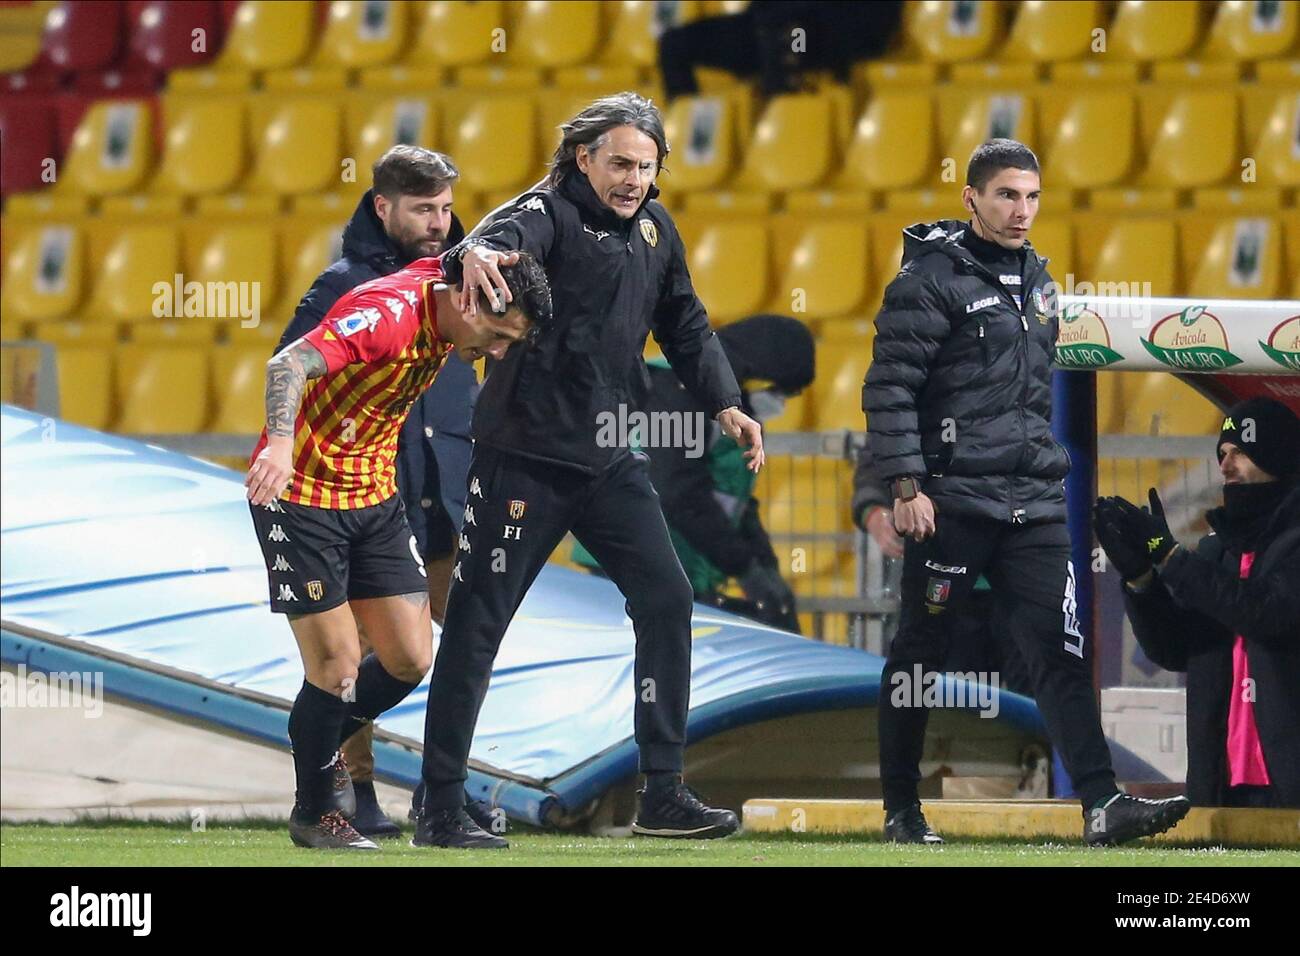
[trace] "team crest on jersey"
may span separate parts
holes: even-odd
[[[655,223],[649,219],[643,218],[638,221],[640,232],[644,240],[652,247],[657,247],[658,235]]]
[[[381,314],[377,308],[370,307],[358,311],[335,321],[335,329],[340,336],[346,337],[362,330],[372,331],[381,319]]]
[[[311,580],[306,583],[306,590],[309,597],[312,601],[320,601],[323,597],[323,583],[319,580]]]
[[[521,519],[524,515],[526,508],[526,501],[520,500],[510,500],[508,507],[508,513],[510,517],[515,520]]]

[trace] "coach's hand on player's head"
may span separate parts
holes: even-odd
[[[502,264],[510,265],[519,261],[518,251],[503,252],[489,249],[479,244],[466,249],[462,257],[462,281],[460,291],[460,308],[463,313],[472,316],[477,315],[478,291],[482,290],[486,301],[494,304],[494,311],[504,313],[512,299],[506,282],[499,269]]]
[[[912,538],[921,543],[936,532],[936,517],[932,500],[923,493],[918,493],[916,497],[909,500],[895,499],[893,508],[894,524],[900,535]]]
[[[738,408],[733,406],[718,413],[717,418],[725,434],[743,448],[748,448],[743,456],[748,460],[747,468],[756,474],[765,462],[761,425]]]
[[[245,483],[247,499],[254,505],[263,506],[277,500],[290,483],[293,475],[293,438],[286,436],[271,436],[266,447],[261,451],[250,467]]]

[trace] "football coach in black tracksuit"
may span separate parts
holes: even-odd
[[[908,685],[942,671],[951,617],[962,613],[977,578],[984,573],[1029,670],[1039,708],[1083,804],[1088,843],[1114,843],[1162,831],[1180,820],[1188,808],[1186,798],[1149,802],[1118,793],[1098,713],[1091,676],[1090,655],[1077,621],[1063,481],[1070,467],[1067,453],[1052,437],[1050,371],[1057,332],[1057,312],[1045,260],[1025,241],[1038,207],[1040,168],[1032,151],[1014,140],[994,139],[975,149],[962,195],[972,221],[945,220],[906,229],[902,269],[886,290],[863,394],[871,451],[881,477],[891,482],[894,526],[906,538],[899,627],[883,670],[878,710],[881,772],[888,838],[904,842],[942,843],[922,816],[917,791],[928,709],[907,706],[922,693]]]
[[[636,639],[634,729],[647,786],[640,792],[635,832],[663,836],[723,837],[739,827],[734,812],[707,807],[681,780],[689,695],[692,591],[674,551],[643,455],[630,453],[627,435],[610,436],[621,409],[637,410],[649,384],[642,356],[647,333],[652,331],[680,380],[742,447],[755,471],[763,462],[760,426],[740,410],[741,390],[690,281],[682,241],[653,184],[668,150],[658,109],[633,92],[597,100],[564,125],[548,180],[497,211],[445,259],[449,277],[471,297],[480,285],[489,296],[506,296],[495,263],[523,250],[543,263],[551,284],[555,325],[534,342],[512,348],[488,374],[477,404],[468,497],[442,637],[430,683],[422,775],[426,789],[413,843],[426,846],[503,847],[506,841],[477,827],[461,809],[470,743],[501,639],[522,598],[555,547],[571,529],[625,596]]]

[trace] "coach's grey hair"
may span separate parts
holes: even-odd
[[[556,186],[576,168],[576,150],[580,144],[593,151],[606,143],[610,130],[622,126],[632,126],[648,135],[655,141],[658,151],[658,164],[660,171],[669,149],[660,112],[651,101],[634,92],[626,91],[596,100],[560,127],[562,138],[553,156],[547,181],[549,185]]]

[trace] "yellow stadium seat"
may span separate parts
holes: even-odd
[[[458,67],[454,72],[453,85],[461,88],[461,95],[490,95],[502,93],[533,93],[544,86],[542,70],[530,66],[506,65],[497,60],[488,64]]]
[[[387,65],[359,71],[357,75],[357,87],[366,92],[393,94],[427,95],[429,91],[442,89],[447,85],[446,72],[437,66],[417,65]]]
[[[1267,110],[1262,126],[1253,137],[1248,131],[1248,145],[1254,146],[1247,154],[1254,159],[1255,180],[1262,185],[1300,186],[1300,120],[1300,93],[1294,88],[1290,90],[1264,89],[1250,96],[1243,93],[1243,109],[1249,114],[1264,106]],[[1247,129],[1254,125],[1248,116]]]
[[[756,494],[759,500],[764,527],[773,535],[804,535],[848,530],[851,525],[850,505],[852,493],[851,469],[846,462],[825,458],[779,456],[768,459],[767,480],[760,479]],[[833,553],[834,543],[824,542],[822,546]]]
[[[809,389],[799,394],[787,398],[784,409],[780,415],[776,417],[763,422],[764,434],[794,432],[803,431],[811,427],[811,421],[810,412],[812,404],[809,398]]]
[[[808,188],[820,184],[830,171],[834,159],[833,136],[835,117],[831,97],[820,94],[791,94],[772,97],[755,129],[744,160],[739,182],[746,187],[777,191]]]
[[[674,150],[667,163],[666,185],[676,191],[710,190],[719,187],[732,177],[738,161],[737,124],[733,100],[725,96],[681,96],[669,107],[665,121],[665,132]]]
[[[3,267],[3,287],[0,291],[1,310],[6,318],[19,321],[52,319],[68,315],[75,311],[83,295],[83,247],[80,232],[72,225],[49,225],[24,231],[6,251]]]
[[[343,191],[358,196],[372,186],[372,166],[390,147],[400,144],[410,144],[436,149],[439,141],[436,122],[436,113],[432,100],[424,96],[378,97],[366,95],[352,99],[348,111],[347,156],[356,161],[356,176],[352,183],[341,183]]]
[[[0,37],[4,38],[0,45],[0,74],[24,70],[36,60],[41,51],[44,22],[52,3],[28,3],[0,8]]]
[[[861,400],[864,377],[871,362],[875,328],[872,322],[860,320],[827,326],[817,345],[817,373],[812,387],[815,413],[815,430],[826,431],[844,429],[861,432],[866,426]]]
[[[1034,104],[1030,97],[1018,92],[968,94],[965,90],[957,89],[943,92],[939,98],[939,127],[945,134],[942,155],[956,161],[956,182],[963,182],[967,162],[974,149],[989,138],[1004,137],[1016,139],[1034,148],[1036,144],[1036,130]],[[953,189],[953,180],[944,181],[948,168],[940,164],[935,166],[930,180],[949,190]]]
[[[210,351],[213,384],[217,408],[210,430],[215,433],[232,434],[256,434],[266,422],[265,403],[266,365],[270,356],[269,350],[260,346],[223,346]]]
[[[558,90],[579,90],[587,92],[590,99],[616,91],[635,89],[642,86],[640,71],[630,65],[600,65],[585,64],[578,66],[558,68],[552,71],[552,87]]]
[[[206,348],[195,346],[128,345],[119,346],[116,352],[116,390],[121,414],[115,430],[127,434],[176,433],[194,433],[203,431],[210,417],[210,372]]]
[[[999,10],[996,2],[955,2],[951,0],[926,0],[910,5],[904,21],[909,40],[918,48],[923,59],[945,63],[985,58],[991,52],[993,45],[1000,37]]]
[[[603,61],[612,64],[625,63],[644,68],[657,66],[658,47],[657,41],[663,30],[689,21],[700,15],[699,5],[693,2],[659,3],[652,0],[618,0],[603,4],[612,14],[608,40],[601,47],[600,54]]]
[[[552,156],[561,138],[560,125],[570,120],[581,110],[591,103],[595,97],[588,91],[569,89],[548,89],[540,90],[537,97],[537,156],[547,158]]]
[[[56,188],[91,195],[106,195],[134,190],[142,184],[151,169],[154,153],[150,110],[143,100],[107,100],[95,103],[87,111],[74,135],[60,172]]]
[[[556,0],[527,0],[516,7],[513,28],[510,32],[506,55],[513,61],[537,67],[564,67],[586,62],[596,55],[601,32],[600,9],[599,4],[560,2]]]
[[[1300,300],[1300,213],[1293,211],[1281,216],[1283,224],[1286,256],[1286,272],[1291,278],[1290,290],[1283,293],[1294,299]]]
[[[87,196],[44,189],[38,191],[11,194],[4,202],[4,223],[5,231],[13,230],[18,223],[27,222],[45,224],[55,221],[72,221],[86,215],[89,209],[89,200]]]
[[[154,347],[168,347],[178,345],[208,347],[217,339],[220,327],[217,323],[192,318],[179,320],[160,320],[153,319],[132,323],[126,326],[131,344]]]
[[[278,293],[278,281],[275,231],[271,223],[243,222],[222,224],[197,221],[186,225],[183,234],[185,253],[185,280],[198,282],[205,287],[204,313],[196,318],[210,320],[253,320],[245,312],[256,312],[257,316],[274,313]]]
[[[1212,87],[1233,85],[1238,82],[1240,74],[1238,64],[1233,61],[1173,60],[1157,62],[1151,66],[1150,83],[1157,85],[1165,85],[1189,88],[1196,86]]]
[[[334,0],[329,5],[328,18],[312,60],[318,65],[362,69],[391,63],[405,49],[411,4],[401,2],[374,2],[370,0]]]
[[[91,323],[63,320],[48,321],[32,323],[30,327],[30,338],[58,346],[78,346],[108,348],[118,341],[118,328],[110,323]]]
[[[181,196],[147,193],[104,197],[100,202],[99,214],[101,219],[110,219],[155,222],[178,219],[184,213],[184,204]]]
[[[112,352],[99,346],[69,345],[56,347],[59,405],[59,418],[75,424],[101,430],[109,429],[115,417],[112,389],[113,383]]]
[[[169,93],[184,94],[217,94],[238,96],[249,92],[252,88],[253,72],[236,69],[219,69],[209,66],[191,68],[181,68],[170,71],[167,78],[167,89]]]
[[[311,0],[244,0],[239,6],[230,26],[224,46],[216,62],[217,67],[224,70],[274,70],[296,66],[306,58],[316,30],[315,5]]]
[[[867,224],[861,219],[824,218],[815,220],[786,216],[773,221],[775,275],[771,311],[784,314],[805,315],[816,318],[838,318],[858,312],[866,297],[869,269]]]
[[[1107,55],[1133,61],[1155,61],[1176,59],[1187,55],[1196,44],[1200,31],[1200,3],[1196,0],[1122,0],[1117,6],[1114,18],[1107,33]]]
[[[472,3],[457,2],[453,0],[435,0],[428,4],[416,27],[416,37],[408,60],[412,63],[427,63],[445,66],[459,66],[482,63],[507,50],[509,37],[504,16],[504,4],[496,0]]]
[[[1032,246],[1041,256],[1049,259],[1048,272],[1063,289],[1067,285],[1067,277],[1075,273],[1073,230],[1071,222],[1067,219],[1059,217],[1042,217],[1033,224],[1029,238]]]
[[[1105,86],[1118,85],[1131,87],[1137,84],[1140,78],[1139,63],[1130,61],[1110,60],[1098,57],[1088,59],[1051,64],[1049,70],[1052,83],[1063,89],[1071,89],[1086,86]]]
[[[1042,128],[1056,132],[1042,156],[1044,179],[1054,187],[1093,188],[1111,185],[1124,180],[1133,164],[1136,111],[1133,94],[1123,89],[1105,89],[1084,91],[1066,99],[1059,88],[1051,87],[1052,92],[1039,101]],[[1054,106],[1065,106],[1059,118],[1051,115]]]
[[[1282,85],[1300,83],[1300,58],[1291,58],[1258,62],[1255,66],[1256,77],[1260,84],[1271,84]]]
[[[935,145],[935,123],[932,99],[928,93],[888,90],[872,97],[854,128],[841,170],[835,181],[839,189],[891,189],[914,186],[922,182],[931,166]]]
[[[1170,88],[1144,92],[1140,102],[1140,125],[1147,148],[1147,165],[1140,178],[1140,184],[1150,186],[1196,187],[1211,185],[1223,181],[1238,168],[1237,126],[1238,122],[1237,98],[1230,89],[1183,92]]]
[[[200,219],[227,220],[245,220],[264,221],[279,216],[281,205],[279,196],[241,193],[225,193],[199,197],[195,203],[195,216]],[[335,194],[312,194],[311,198],[318,201],[324,196],[331,196]],[[304,197],[293,197],[296,201]]]
[[[1186,294],[1198,298],[1228,298],[1273,299],[1282,293],[1283,265],[1282,230],[1277,220],[1266,216],[1232,218],[1192,216],[1181,221],[1181,258],[1191,266]]]
[[[339,109],[334,101],[324,98],[282,98],[265,96],[252,101],[250,108],[250,129],[256,152],[253,170],[246,188],[254,192],[268,192],[291,195],[324,190],[341,182],[343,168],[340,163],[340,129]],[[356,169],[358,178],[366,174],[364,170]]]
[[[323,67],[296,67],[282,70],[268,71],[261,75],[261,87],[264,95],[285,96],[320,95],[342,95],[349,85],[348,71],[341,68]]]
[[[501,190],[531,185],[544,171],[534,158],[535,132],[535,112],[532,99],[522,95],[504,94],[499,96],[484,97],[465,102],[448,102],[445,107],[448,115],[443,129],[451,152],[462,173],[462,187],[480,190]],[[502,149],[502,132],[508,130],[511,143],[510,149]]]
[[[934,85],[938,76],[938,64],[930,62],[912,62],[887,59],[856,63],[852,69],[853,83],[856,89],[864,90],[873,95],[881,92],[899,90],[914,90]]]
[[[1179,198],[1178,191],[1173,189],[1138,189],[1115,187],[1114,188],[1094,190],[1090,193],[1090,208],[1095,211],[1110,211],[1125,214],[1167,212],[1171,213],[1179,209]]]
[[[284,253],[286,285],[278,307],[271,314],[278,319],[288,319],[293,313],[302,297],[321,273],[342,255],[342,224],[316,222],[290,223],[281,231],[281,243]]]
[[[686,248],[689,268],[696,291],[714,324],[722,324],[758,312],[768,300],[768,273],[769,255],[767,222],[738,219],[713,222],[681,218],[678,223]]]
[[[1193,207],[1199,211],[1226,213],[1235,216],[1250,214],[1271,215],[1283,205],[1283,194],[1279,188],[1251,184],[1240,187],[1212,187],[1196,190],[1193,194]]]
[[[81,311],[86,321],[121,321],[142,319],[155,313],[155,301],[165,302],[153,288],[159,282],[171,287],[180,268],[178,235],[174,225],[100,222],[87,232],[90,243],[90,271],[94,284],[88,303]]]
[[[1001,51],[1002,58],[1012,60],[1027,59],[1036,63],[1057,62],[1079,58],[1090,52],[1093,39],[1092,32],[1102,21],[1102,4],[1093,0],[1065,3],[1042,0],[1027,0],[1018,5],[1008,38]]]
[[[1204,54],[1207,58],[1254,61],[1279,57],[1291,50],[1300,31],[1296,4],[1275,2],[1260,3],[1253,0],[1225,0],[1218,5],[1206,42]]]
[[[210,96],[169,96],[164,99],[165,146],[161,165],[151,184],[151,189],[160,192],[193,195],[224,192],[232,187],[242,174],[245,160],[245,120],[241,101],[237,98]]]
[[[1079,264],[1079,280],[1091,283],[1124,283],[1133,290],[1129,294],[1146,294],[1144,283],[1150,283],[1150,296],[1170,296],[1179,294],[1177,283],[1177,237],[1174,223],[1163,217],[1155,217],[1115,220],[1100,214],[1083,218],[1075,223],[1076,258]]]

